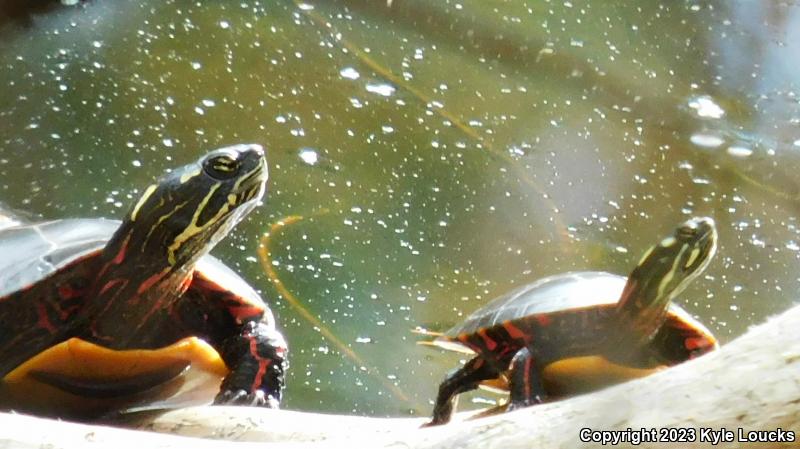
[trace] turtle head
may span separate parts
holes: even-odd
[[[173,271],[192,266],[197,259],[208,252],[221,239],[248,213],[253,209],[263,195],[268,174],[264,151],[260,145],[236,145],[212,151],[194,162],[169,173],[147,188],[129,213],[112,240],[120,246],[109,255],[112,259],[119,257],[133,261],[130,265],[151,267],[147,271],[169,269]]]
[[[717,233],[713,219],[706,217],[695,217],[679,225],[674,232],[646,251],[642,258],[630,274],[617,307],[621,324],[620,328],[626,331],[634,331],[633,336],[647,342],[662,325],[670,301],[685,289],[688,284],[705,270],[716,251],[717,241]]]
[[[93,338],[108,345],[121,347],[134,340],[141,344],[161,343],[159,339],[162,334],[152,332],[153,327],[164,323],[149,320],[156,311],[166,309],[190,287],[196,261],[211,250],[258,202],[264,193],[268,175],[264,151],[259,145],[235,145],[210,152],[195,162],[170,172],[145,190],[102,251],[99,268],[88,296],[90,300],[86,313],[91,316],[90,329]],[[119,325],[124,317],[126,326]],[[159,321],[167,315],[160,314]]]

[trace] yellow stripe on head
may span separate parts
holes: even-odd
[[[678,269],[683,254],[689,246],[683,245],[680,250],[678,254],[675,258],[673,264],[670,269],[668,273],[666,273],[659,284],[657,292],[657,298],[663,298],[664,293],[671,282]]]
[[[648,259],[656,247],[654,246],[646,250],[646,251],[640,259],[637,264],[637,266],[639,266],[643,265],[644,261]]]
[[[190,170],[181,175],[180,180],[179,180],[181,184],[185,183],[190,179],[200,174],[201,174],[201,168],[197,166],[194,170]]]
[[[696,247],[697,248],[693,248],[687,260],[684,264],[684,268],[688,269],[696,261],[699,256],[701,252],[701,249]]]
[[[223,206],[212,219],[208,220],[201,226],[197,226],[197,222],[201,214],[216,191],[221,185],[216,183],[209,191],[198,206],[193,215],[191,223],[175,238],[173,242],[168,248],[168,260],[171,266],[176,264],[175,253],[186,240],[201,232],[210,225],[217,222],[219,217],[228,211],[229,205],[227,202]]]
[[[134,207],[131,213],[131,221],[135,221],[138,213],[140,209],[147,200],[153,193],[157,189],[157,184],[151,184],[145,191],[137,203]]]

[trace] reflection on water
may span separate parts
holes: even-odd
[[[0,23],[0,201],[48,218],[75,216],[120,216],[151,178],[214,147],[235,142],[258,142],[268,147],[271,173],[269,201],[215,251],[271,301],[293,349],[286,404],[289,408],[378,415],[427,414],[439,379],[458,357],[417,345],[412,327],[444,330],[495,296],[519,284],[561,271],[592,268],[626,273],[653,239],[690,215],[712,215],[720,226],[721,250],[706,275],[682,295],[682,303],[726,341],[795,301],[798,282],[798,185],[794,175],[798,154],[797,54],[798,7],[759,2],[595,4],[506,2],[371,2],[357,0],[297,4],[290,2],[90,2],[78,7],[38,11]],[[263,272],[256,251],[258,239],[276,220],[293,215],[305,216],[271,240],[271,267],[287,289],[364,362],[356,364],[283,300]]]

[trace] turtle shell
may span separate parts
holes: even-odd
[[[0,251],[4,256],[0,263],[0,299],[46,278],[74,261],[83,257],[92,257],[100,251],[119,225],[120,221],[99,219],[67,219],[17,226],[0,230]]]
[[[21,225],[24,221],[20,214],[13,210],[2,202],[0,202],[0,230],[10,227]]]
[[[97,219],[64,219],[0,229],[0,254],[5,255],[0,262],[0,299],[14,292],[25,288],[47,277],[80,259],[86,259],[97,256],[120,224],[119,220]],[[235,292],[248,303],[267,309],[262,300],[252,287],[232,270],[212,255],[205,255],[198,262],[195,268],[196,273],[230,291]]]
[[[69,339],[38,354],[5,375],[0,383],[0,407],[66,417],[96,417],[108,411],[135,411],[157,408],[172,408],[211,402],[228,370],[216,351],[199,338],[189,337],[160,349],[111,350],[76,338]],[[102,219],[66,219],[32,224],[26,224],[0,229],[0,253],[5,256],[0,262],[0,300],[15,292],[26,289],[40,281],[48,281],[51,276],[76,264],[89,263],[98,256],[121,222]],[[210,290],[232,292],[245,304],[269,311],[257,293],[233,271],[213,256],[205,255],[196,264],[193,284]],[[15,317],[0,317],[0,332],[3,320]]]
[[[471,314],[466,320],[447,331],[446,336],[455,338],[462,334],[475,332],[480,329],[485,329],[500,325],[506,321],[515,321],[521,318],[582,309],[589,307],[602,307],[616,304],[624,287],[626,281],[625,277],[604,272],[571,272],[543,278],[513,290],[497,298]]]

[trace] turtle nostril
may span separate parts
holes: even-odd
[[[258,156],[264,156],[265,152],[264,151],[263,146],[262,146],[258,144],[249,144],[248,146],[250,150],[255,152]]]

